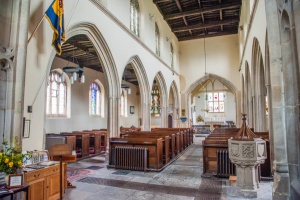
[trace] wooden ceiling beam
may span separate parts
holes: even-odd
[[[194,9],[196,10],[182,12],[173,14],[169,14],[164,16],[164,20],[169,20],[184,17],[186,16],[197,15],[205,13],[217,11],[225,9],[231,9],[236,8],[241,6],[241,1],[232,1],[234,2],[226,3],[206,8]]]
[[[101,66],[100,62],[98,58],[93,58],[95,59],[81,60],[80,64],[81,62],[82,66],[86,66],[95,65]]]
[[[239,33],[238,32],[237,30],[232,30],[234,31],[227,31],[221,32],[210,34],[201,35],[195,36],[185,36],[180,38],[179,36],[178,41],[185,41],[187,40],[198,39],[212,37],[221,36],[235,34]]]
[[[231,20],[215,21],[204,24],[201,24],[188,26],[176,28],[173,28],[172,30],[175,34],[175,32],[190,31],[188,30],[202,29],[214,27],[222,25],[225,25],[239,22],[239,19],[229,19]]]
[[[172,2],[174,0],[153,0],[154,5],[155,4],[159,3]]]
[[[180,12],[182,12],[182,8],[180,3],[179,0],[175,0],[177,6]],[[186,26],[188,26],[188,23],[185,16],[184,15],[183,20]],[[192,31],[190,29],[189,31],[190,35],[193,35]]]

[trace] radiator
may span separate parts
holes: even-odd
[[[115,160],[115,168],[118,169],[136,170],[141,171],[146,171],[147,169],[147,160],[148,162],[147,155],[147,148],[133,147],[128,147],[118,146],[116,147],[115,148],[115,156],[114,154]]]
[[[222,151],[218,150],[217,153],[217,176],[220,177],[228,178],[230,175],[234,175],[236,174],[236,170],[235,165],[231,162],[229,158],[228,151]]]

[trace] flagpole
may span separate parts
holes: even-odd
[[[43,16],[36,27],[33,31],[29,39],[28,40],[27,45],[28,45],[32,37],[42,22],[45,17],[46,13],[45,12]]]

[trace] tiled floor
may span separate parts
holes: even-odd
[[[225,199],[246,199],[235,195],[232,191],[232,187],[228,186],[228,179],[219,179],[215,177],[207,178],[201,178],[202,172],[202,154],[201,141],[203,138],[197,137],[194,144],[177,160],[160,172],[144,172],[121,170],[107,169],[104,155],[80,161],[76,163],[69,164],[70,167],[86,168],[92,170],[96,170],[96,172],[71,183],[77,187],[72,189],[67,189],[64,198],[66,200],[144,200],[178,200],[200,200],[209,199],[214,200]],[[272,199],[272,182],[261,182],[258,192],[258,199],[263,200],[267,200]]]

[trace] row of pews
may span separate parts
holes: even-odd
[[[203,158],[203,176],[207,175],[212,174],[216,175],[220,177],[229,177],[230,175],[234,175],[232,171],[229,171],[230,167],[230,161],[227,154],[225,158],[220,157],[220,153],[224,154],[224,153],[228,154],[228,139],[236,135],[240,129],[238,128],[215,128],[210,135],[205,138],[202,142]],[[267,149],[267,158],[265,161],[265,163],[260,166],[260,177],[264,177],[269,178],[271,177],[270,152],[269,137],[269,132],[253,132],[258,136],[262,137],[266,141]],[[223,165],[221,162],[225,163],[224,168],[228,172],[222,172],[221,164]],[[224,161],[220,160],[224,158]]]
[[[61,132],[60,134],[56,134],[50,133],[46,134],[46,149],[49,149],[51,145],[55,144],[64,143],[68,144],[72,146],[72,150],[76,152],[76,157],[79,159],[86,158],[90,156],[97,155],[103,153],[105,153],[107,145],[107,131],[103,129],[104,130],[101,129],[97,130],[85,130],[81,131],[65,132]]]
[[[121,137],[117,138],[110,138],[109,143],[109,163],[108,167],[111,167],[119,169],[140,170],[143,171],[159,171],[176,159],[185,149],[193,143],[193,133],[192,129],[188,128],[156,128],[149,131],[142,131],[138,130],[121,132]]]

